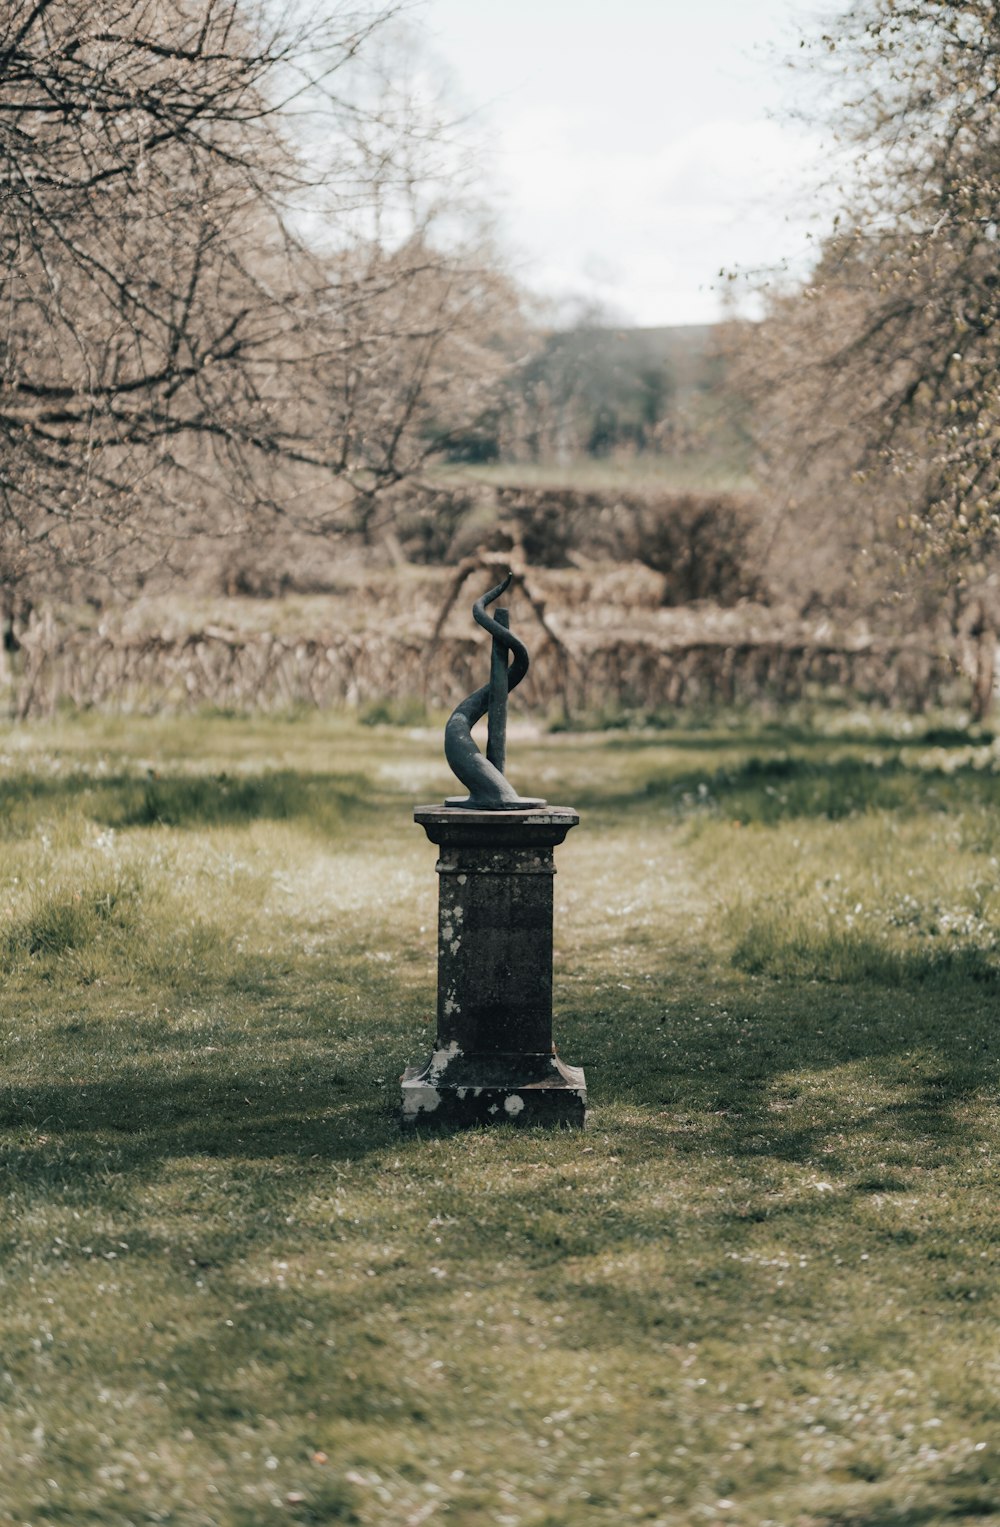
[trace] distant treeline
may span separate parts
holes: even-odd
[[[682,453],[699,445],[710,419],[707,403],[719,379],[722,364],[711,325],[647,328],[619,328],[583,325],[545,335],[527,360],[512,371],[497,406],[471,431],[452,435],[446,452],[453,462],[542,461],[608,457],[620,453]]]

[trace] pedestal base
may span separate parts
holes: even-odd
[[[506,1079],[501,1080],[495,1057],[453,1057],[440,1058],[438,1051],[425,1066],[411,1066],[401,1075],[403,1128],[505,1123],[571,1128],[584,1126],[586,1119],[586,1085],[583,1069],[566,1065],[556,1057],[509,1057],[512,1064]],[[544,1064],[531,1065],[535,1059]]]

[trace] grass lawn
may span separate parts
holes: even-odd
[[[397,1126],[398,1074],[432,1045],[435,856],[410,810],[451,790],[438,736],[316,717],[291,720],[85,718],[10,730],[0,739],[0,1522],[223,1527],[353,1523],[382,1527],[619,1527],[620,1523],[867,1527],[1000,1522],[998,995],[1000,991],[1000,752],[987,738],[858,724],[815,731],[730,725],[650,734],[563,735],[510,745],[514,784],[582,810],[582,824],[558,852],[556,1032],[565,1059],[586,1066],[592,1112],[587,1132],[494,1131],[404,1137]]]

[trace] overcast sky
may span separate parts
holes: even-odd
[[[421,12],[434,48],[449,67],[465,103],[475,107],[493,152],[492,174],[500,194],[502,228],[525,283],[541,293],[596,299],[628,322],[648,325],[710,322],[720,314],[719,267],[767,267],[787,257],[801,262],[814,201],[802,192],[822,150],[818,137],[786,118],[792,82],[784,61],[831,7],[800,0],[613,0],[426,0]]]

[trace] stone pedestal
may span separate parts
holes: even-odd
[[[444,1123],[455,1125],[498,1122],[582,1127],[587,1109],[584,1071],[561,1062],[552,1041],[552,978],[553,850],[580,819],[571,808],[482,811],[433,806],[417,808],[413,816],[440,850],[437,1036],[434,1052],[425,1064],[409,1067],[402,1077],[402,1117],[404,1126]]]

